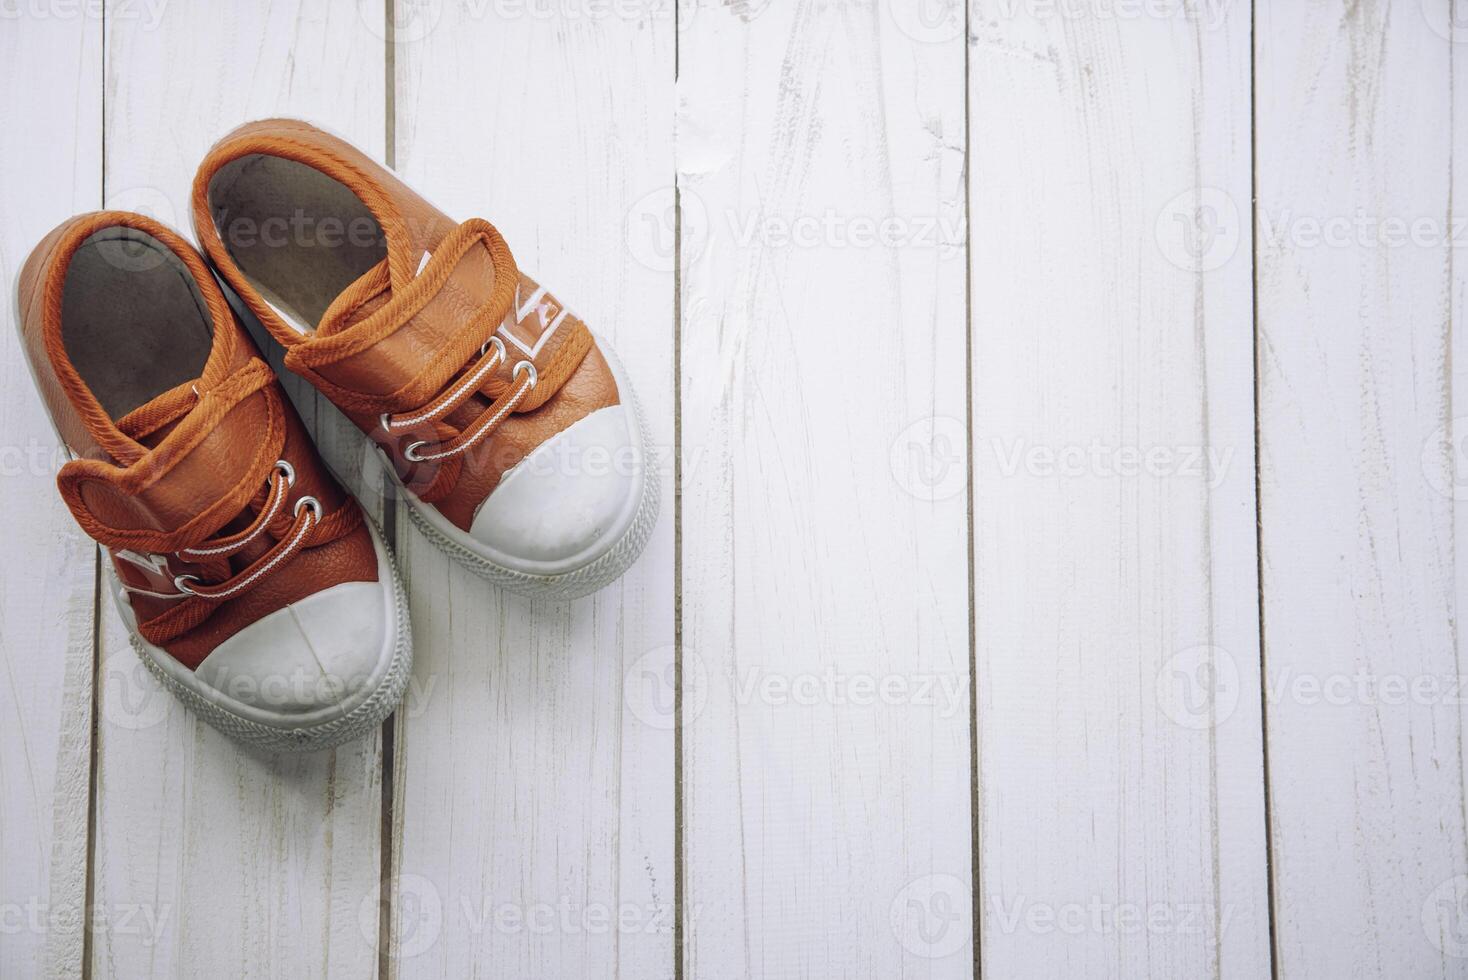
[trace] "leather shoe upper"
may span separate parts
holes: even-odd
[[[465,547],[503,562],[532,566],[544,555],[596,550],[604,513],[623,510],[628,481],[576,481],[568,469],[553,479],[523,478],[527,462],[546,446],[575,449],[593,435],[611,452],[639,442],[614,371],[585,325],[564,303],[517,267],[497,229],[478,219],[457,223],[352,145],[301,121],[269,120],[243,125],[216,144],[198,170],[192,200],[197,233],[210,260],[286,351],[285,364],[306,377],[376,442],[408,491],[442,517],[434,520]],[[614,407],[622,429],[586,420]],[[540,453],[536,469],[560,464]],[[522,488],[500,499],[501,484]]]

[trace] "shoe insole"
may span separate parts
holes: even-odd
[[[243,274],[264,298],[299,329],[314,330],[332,301],[349,285],[386,257],[386,243],[380,226],[366,205],[348,187],[314,168],[282,157],[256,154],[241,157],[220,168],[209,182],[208,201],[221,239]]]
[[[63,346],[76,370],[110,417],[115,421],[157,396],[201,375],[212,348],[213,324],[208,308],[187,267],[172,250],[147,233],[127,227],[110,227],[89,236],[72,256],[63,285],[61,320]]]

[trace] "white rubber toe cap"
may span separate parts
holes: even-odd
[[[115,576],[108,576],[119,611],[133,635],[138,650],[169,682],[207,702],[223,714],[244,723],[293,730],[305,726],[326,724],[348,715],[372,697],[392,671],[407,637],[407,625],[390,558],[375,525],[367,524],[377,558],[378,581],[340,583],[273,612],[223,641],[192,671],[136,634],[136,617]]]
[[[543,443],[507,473],[477,511],[469,534],[495,561],[530,574],[553,575],[573,570],[592,561],[620,538],[630,524],[640,499],[646,467],[635,416],[622,404],[595,411]]]
[[[202,683],[234,700],[261,710],[287,715],[307,714],[345,705],[356,694],[375,686],[384,648],[394,641],[388,634],[390,597],[379,582],[343,582],[269,614],[222,642],[197,668],[194,675]]]

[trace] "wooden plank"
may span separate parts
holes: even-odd
[[[8,292],[0,312],[0,428],[7,434],[0,456],[6,506],[0,517],[0,534],[23,563],[10,566],[0,600],[0,856],[0,977],[64,977],[80,972],[84,946],[94,647],[95,547],[80,532],[56,492],[54,478],[65,457],[28,374],[15,321],[14,280],[32,247],[57,224],[77,211],[93,209],[100,203],[102,47],[101,19],[73,8],[69,17],[47,8],[25,8],[0,18],[0,84],[11,96],[0,101],[0,131],[26,136],[6,157],[6,193],[0,196],[0,280]]]
[[[380,746],[374,737],[323,754],[269,756],[245,750],[196,719],[156,685],[133,653],[110,601],[104,600],[100,745],[94,879],[98,902],[110,907],[142,906],[157,924],[144,931],[99,935],[91,964],[96,976],[365,976],[375,970],[380,866]],[[273,115],[302,116],[343,132],[370,149],[380,150],[385,132],[385,58],[380,3],[330,4],[322,0],[261,5],[168,4],[157,22],[113,12],[108,21],[107,196],[109,206],[143,210],[173,226],[188,229],[188,194],[196,165],[213,141],[241,121]],[[334,430],[307,400],[303,414],[328,441]]]
[[[669,976],[672,972],[674,877],[673,735],[656,714],[649,726],[623,698],[623,678],[672,648],[672,508],[669,502],[642,558],[621,581],[595,596],[569,604],[527,602],[501,592],[451,562],[400,515],[400,550],[410,582],[422,709],[400,718],[396,782],[397,976]],[[671,4],[588,4],[579,16],[546,17],[544,4],[424,6],[402,20],[395,49],[396,165],[403,176],[456,218],[487,217],[503,231],[519,263],[571,304],[614,348],[632,377],[656,445],[666,452],[672,443],[672,274],[640,263],[623,242],[633,203],[668,181],[672,172],[673,24]],[[663,500],[672,501],[671,468],[663,467]]]
[[[1453,111],[1463,104],[1461,45],[1450,44],[1449,4],[1262,4],[1256,30],[1259,268],[1259,338],[1262,558],[1278,959],[1282,975],[1463,976],[1468,885],[1461,629],[1465,421],[1454,403],[1464,378],[1462,310],[1461,205]]]
[[[971,132],[974,515],[983,968],[985,975],[1264,976],[1270,973],[1261,740],[1253,476],[1249,35],[1249,4],[1067,8],[985,0],[972,11]]]
[[[700,978],[760,976],[971,976],[975,957],[971,926],[970,703],[965,431],[963,38],[961,4],[928,5],[935,19],[912,18],[906,5],[803,3],[689,5],[680,35],[678,170],[681,209],[682,675],[685,975]]]

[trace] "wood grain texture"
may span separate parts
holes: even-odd
[[[1260,722],[1252,431],[1249,77],[1249,5],[1168,5],[1045,7],[988,0],[972,9],[971,132],[974,512],[983,964],[985,975],[1265,976],[1270,970]]]
[[[85,4],[33,3],[0,17],[0,131],[14,135],[0,200],[0,276],[9,288],[33,242],[67,215],[102,205],[141,210],[185,231],[192,169],[213,140],[247,118],[302,115],[384,158],[458,219],[479,215],[622,356],[662,457],[663,518],[641,561],[610,590],[565,606],[517,600],[450,563],[387,501],[410,586],[418,665],[394,727],[390,800],[380,737],[314,756],[265,756],[241,749],[186,713],[140,666],[105,592],[94,623],[96,555],[55,495],[56,445],[19,353],[8,303],[0,357],[0,532],[25,564],[0,576],[0,976],[151,976],[632,977],[967,976],[1461,976],[1468,957],[1468,797],[1458,620],[1468,548],[1468,422],[1454,396],[1468,380],[1459,202],[1468,197],[1468,35],[1448,0],[1121,4],[964,0],[683,0],[515,0],[108,4],[106,22]],[[380,471],[342,418],[297,378],[285,383],[334,467],[370,480]]]
[[[93,614],[95,547],[82,535],[55,491],[55,474],[66,458],[32,385],[15,322],[15,277],[35,243],[74,211],[96,208],[101,194],[101,19],[72,10],[72,16],[0,20],[0,87],[0,132],[27,135],[24,149],[9,142],[0,205],[0,279],[7,291],[0,315],[0,478],[5,500],[0,529],[8,551],[24,560],[10,566],[0,590],[0,977],[67,977],[81,970],[84,943],[94,647]]]
[[[103,907],[139,906],[145,928],[99,934],[91,967],[95,976],[367,976],[375,969],[380,867],[380,745],[372,737],[324,754],[269,756],[243,749],[188,713],[155,683],[134,655],[109,596],[103,601],[95,893]],[[319,122],[379,152],[385,129],[384,55],[380,5],[305,1],[257,5],[167,4],[158,20],[116,12],[108,21],[107,205],[144,211],[192,236],[187,201],[195,168],[212,142],[243,121],[274,115],[300,116]],[[303,414],[321,439],[335,438],[307,398]]]
[[[415,682],[423,697],[398,718],[395,842],[396,976],[667,977],[673,968],[673,737],[656,712],[648,725],[635,700],[623,701],[624,677],[638,677],[647,657],[666,660],[672,644],[672,469],[662,467],[662,518],[641,559],[623,579],[591,598],[569,603],[533,603],[505,594],[447,559],[400,515],[399,550],[410,584],[416,644]],[[502,230],[520,264],[567,302],[621,356],[664,458],[672,442],[672,269],[644,266],[626,246],[624,230],[635,202],[668,182],[672,169],[673,18],[671,4],[422,5],[399,23],[396,46],[396,169],[457,220],[482,215]]]
[[[1461,306],[1465,264],[1461,257],[1461,143],[1454,116],[1463,103],[1462,28],[1452,44],[1447,3],[1298,4],[1260,3],[1256,44],[1259,217],[1259,341],[1262,544],[1278,957],[1283,976],[1462,976],[1468,949],[1468,828],[1465,823],[1461,625],[1465,423],[1455,382],[1463,381]]]
[[[681,212],[682,537],[682,681],[685,973],[689,978],[831,976],[970,976],[974,961],[969,905],[971,856],[964,347],[962,6],[942,5],[936,37],[924,34],[899,4],[803,2],[689,5],[680,37],[678,172]]]

